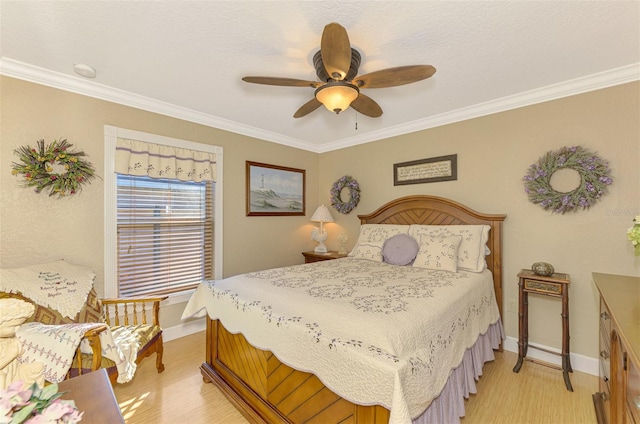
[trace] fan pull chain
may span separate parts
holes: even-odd
[[[358,112],[356,110],[355,115],[355,129],[357,132],[358,128],[358,124],[357,120],[358,116]]]

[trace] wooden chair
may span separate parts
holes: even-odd
[[[19,292],[8,292],[0,291],[0,299],[5,298],[15,298],[33,304],[35,309],[34,315],[25,321],[28,322],[38,322],[47,325],[52,325],[82,323],[96,323],[103,322],[102,315],[102,307],[94,288],[92,288],[82,309],[78,312],[74,318],[70,318],[61,314],[55,310],[39,304],[30,298],[25,296]],[[90,364],[86,371],[98,370],[102,361],[102,350],[99,336],[101,332],[106,331],[108,327],[105,323],[104,325],[87,330],[84,335],[92,351]],[[76,366],[79,364],[80,353],[80,347],[78,347],[76,356],[73,362]]]
[[[145,358],[156,352],[156,367],[159,374],[165,369],[162,361],[163,351],[163,346],[162,331],[159,321],[159,312],[160,302],[168,298],[168,296],[160,297],[137,298],[115,299],[104,299],[100,302],[103,304],[105,313],[105,322],[110,328],[114,336],[121,332],[134,332],[139,338],[141,347],[138,351],[136,362],[138,364]],[[152,308],[150,311],[146,306],[150,304]]]
[[[140,346],[137,352],[136,359],[137,366],[145,358],[150,356],[155,352],[156,356],[156,368],[159,374],[164,371],[162,330],[159,321],[160,302],[167,299],[167,295],[159,297],[148,297],[103,299],[99,301],[103,309],[103,320],[111,332],[115,341],[131,336],[135,337]],[[70,377],[72,377],[101,368],[105,368],[112,384],[116,385],[118,374],[116,363],[102,356],[96,359],[95,348],[91,354],[81,353],[75,357],[81,359],[81,366],[75,365],[70,371]]]
[[[139,344],[136,359],[136,364],[140,363],[143,359],[156,353],[156,367],[159,373],[165,369],[162,361],[163,349],[162,331],[159,321],[160,302],[165,300],[168,296],[143,298],[98,299],[94,288],[92,288],[82,309],[73,319],[69,318],[50,308],[38,304],[31,299],[19,293],[12,293],[0,292],[0,298],[17,298],[33,304],[36,310],[35,314],[28,320],[50,325],[81,323],[104,323],[104,325],[89,330],[83,335],[91,348],[91,353],[83,353],[79,346],[73,360],[73,364],[66,377],[70,378],[102,368],[106,369],[112,384],[116,384],[118,373],[115,362],[103,356],[100,334],[109,328],[116,342],[122,337],[130,336],[135,337]]]

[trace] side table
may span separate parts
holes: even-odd
[[[555,273],[550,276],[540,276],[527,269],[523,269],[518,275],[519,281],[519,329],[518,352],[518,360],[512,371],[518,373],[521,368],[529,347],[562,357],[562,369],[566,390],[573,391],[568,372],[573,372],[570,361],[569,348],[570,344],[569,325],[569,305],[568,290],[570,282],[569,274]],[[528,343],[528,297],[529,293],[559,298],[562,300],[562,351],[559,353],[533,345]],[[559,368],[554,365],[539,361],[531,361],[555,368]]]
[[[125,423],[111,385],[109,378],[105,369],[100,369],[60,382],[58,386],[59,391],[68,391],[62,397],[62,399],[73,400],[79,411],[85,411],[81,423],[110,424]]]
[[[305,263],[310,263],[315,262],[336,259],[348,256],[345,254],[340,254],[335,251],[331,251],[324,253],[317,253],[313,251],[305,251],[301,253],[305,259]]]

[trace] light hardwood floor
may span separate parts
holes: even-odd
[[[518,356],[514,353],[505,351],[496,355],[496,360],[485,364],[484,373],[477,385],[478,393],[466,401],[466,416],[461,420],[463,424],[510,424],[543,423],[582,424],[596,422],[591,396],[597,390],[598,378],[584,373],[574,372],[571,376],[574,392],[567,392],[560,371],[526,361],[519,374],[511,372]],[[165,343],[164,357],[165,371],[158,375],[155,368],[155,358],[148,358],[141,363],[132,382],[115,386],[114,391],[126,422],[130,424],[157,423],[169,424],[182,422],[199,423],[241,424],[248,423],[213,384],[204,384],[198,368],[204,359],[205,333],[199,333]]]

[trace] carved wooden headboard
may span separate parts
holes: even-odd
[[[393,224],[408,225],[412,224],[431,225],[478,225],[482,224],[491,226],[487,245],[492,252],[486,258],[488,268],[493,274],[495,294],[499,309],[502,317],[502,223],[507,216],[500,214],[486,214],[477,212],[459,203],[445,198],[425,195],[417,195],[399,198],[389,202],[368,215],[357,215],[362,224]]]

